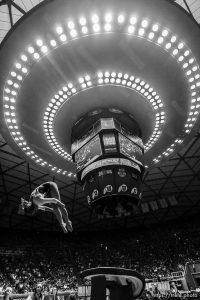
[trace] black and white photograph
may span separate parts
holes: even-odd
[[[200,299],[200,0],[0,0],[0,300],[165,300]]]

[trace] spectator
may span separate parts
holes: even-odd
[[[5,291],[3,296],[3,300],[13,300],[12,293],[12,288],[11,287],[7,287]]]
[[[34,292],[30,293],[27,299],[28,300],[43,300],[44,298],[42,291],[43,286],[41,285],[43,284],[39,283],[36,285],[35,291],[34,289]]]

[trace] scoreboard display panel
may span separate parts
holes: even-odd
[[[110,153],[117,152],[117,148],[116,139],[114,133],[104,133],[103,135],[103,139],[104,149],[105,153]]]
[[[119,132],[119,139],[120,153],[127,157],[128,158],[135,161],[140,163],[143,164],[143,149],[133,142],[121,134]]]
[[[80,138],[82,139],[76,140],[76,141],[72,143],[71,149],[71,153],[72,155],[79,149],[84,145],[94,136],[94,131],[92,127],[83,137]]]
[[[85,145],[75,153],[75,162],[77,166],[78,171],[82,170],[84,168],[90,163],[100,156],[102,153],[101,145],[99,135],[97,135],[93,138]]]

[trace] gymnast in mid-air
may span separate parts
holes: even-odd
[[[28,201],[23,198],[21,198],[21,202],[18,213],[21,214],[33,215],[39,210],[45,211],[52,212],[54,213],[64,232],[67,233],[68,231],[72,232],[73,228],[72,227],[72,223],[69,219],[67,210],[66,210],[65,206],[61,201],[60,195],[57,184],[54,182],[45,182],[39,186],[32,192]]]

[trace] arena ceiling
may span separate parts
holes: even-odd
[[[145,174],[144,189],[144,195],[142,205],[136,210],[134,215],[120,218],[99,220],[89,208],[81,187],[76,181],[67,181],[64,177],[47,173],[38,169],[25,161],[16,154],[7,143],[1,135],[0,138],[0,227],[20,229],[48,230],[53,231],[59,229],[57,222],[51,214],[45,213],[40,213],[33,217],[23,216],[18,215],[17,212],[21,197],[28,197],[31,191],[38,185],[45,181],[53,180],[58,184],[63,201],[66,205],[74,225],[75,230],[80,231],[100,230],[109,229],[120,229],[151,224],[191,215],[197,214],[200,210],[200,135],[200,131],[197,131],[195,136],[191,142],[180,152],[163,165],[152,169]],[[31,9],[42,1],[36,0],[2,0],[0,3],[0,43],[6,34],[19,19]],[[193,0],[181,1],[176,2],[189,12],[195,19],[197,23],[200,23],[200,0]]]

